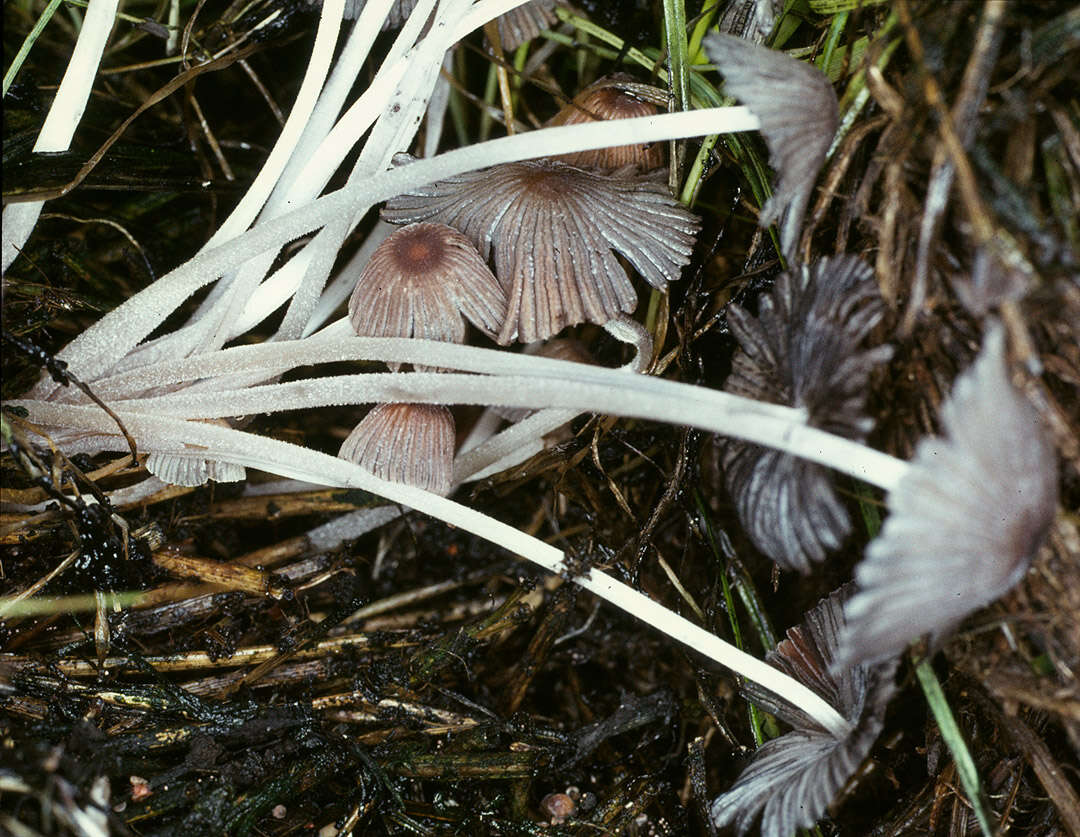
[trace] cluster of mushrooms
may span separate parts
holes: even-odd
[[[940,642],[971,612],[1003,594],[1021,578],[1055,518],[1057,485],[1055,452],[1035,412],[1009,381],[1003,328],[988,314],[982,351],[942,410],[944,438],[923,440],[910,464],[864,448],[872,424],[862,411],[870,374],[891,355],[889,346],[868,346],[886,314],[869,267],[852,255],[802,263],[798,254],[802,217],[837,127],[837,100],[826,78],[811,66],[736,38],[713,35],[705,47],[725,78],[727,92],[747,105],[764,134],[779,181],[760,222],[779,221],[781,250],[789,265],[756,316],[729,305],[730,327],[741,345],[724,395],[621,371],[525,357],[513,362],[523,380],[450,373],[490,355],[466,347],[466,320],[499,346],[549,340],[572,325],[618,323],[637,306],[636,290],[619,256],[652,288],[664,289],[690,261],[698,222],[666,189],[661,145],[625,141],[623,147],[496,165],[413,187],[387,202],[381,217],[398,227],[370,254],[348,301],[348,319],[355,336],[388,340],[359,347],[392,369],[364,392],[386,395],[346,439],[339,454],[380,479],[372,484],[416,507],[472,524],[475,514],[441,498],[455,487],[453,416],[440,399],[526,408],[549,406],[676,422],[740,436],[723,442],[724,479],[747,531],[757,546],[785,569],[807,573],[842,542],[852,525],[823,465],[847,470],[888,491],[889,516],[850,584],[819,603],[758,668],[750,659],[744,689],[794,729],[760,748],[736,785],[712,803],[713,822],[747,831],[758,821],[765,837],[781,837],[814,824],[868,752],[881,728],[900,653],[923,635]],[[178,457],[195,464],[195,479],[237,477],[241,461],[266,468],[295,455],[271,440],[241,437],[234,428],[201,421],[300,404],[344,402],[309,385],[264,383],[291,366],[330,360],[329,342],[316,334],[288,364],[263,346],[228,349],[172,364],[95,369],[90,350],[107,339],[102,328],[65,355],[74,369],[115,396],[115,410],[165,477]],[[92,404],[62,404],[47,380],[17,404],[71,450],[124,449],[114,429]],[[552,121],[555,126],[646,115],[656,110],[645,87],[616,76],[585,90]],[[595,571],[575,581],[605,597],[632,596],[646,619],[662,607]],[[766,448],[765,429],[725,424],[727,403],[754,421],[783,423],[783,451]],[[529,557],[556,551],[498,523],[492,538]],[[176,381],[211,381],[227,372],[261,385],[184,394]],[[689,644],[724,644],[672,613],[668,632]],[[396,338],[446,342],[445,366],[429,351],[411,355]],[[330,480],[357,480],[355,471],[317,459]],[[199,450],[186,450],[174,441],[181,425]],[[671,410],[675,392],[688,399],[678,419]],[[380,481],[422,488],[408,494]],[[581,390],[560,391],[563,382],[581,383]],[[122,316],[143,317],[136,303]],[[406,171],[423,164],[400,158]]]
[[[768,657],[768,662],[813,689],[839,711],[846,725],[838,732],[748,679],[744,689],[757,703],[792,725],[794,731],[762,746],[734,788],[716,798],[711,811],[716,826],[732,823],[744,834],[761,818],[761,834],[778,837],[815,823],[865,757],[881,729],[899,658],[910,642],[929,633],[934,643],[950,633],[968,613],[1003,594],[1022,576],[1054,519],[1057,481],[1053,450],[1036,416],[1007,380],[1002,327],[989,321],[983,355],[960,381],[942,416],[949,439],[924,441],[909,471],[890,495],[891,516],[851,583],[821,602]],[[662,149],[655,145],[632,145],[480,170],[402,195],[388,202],[382,218],[401,226],[380,245],[361,274],[349,303],[350,322],[360,336],[413,337],[462,342],[462,315],[499,344],[546,340],[570,325],[606,322],[634,310],[638,298],[615,250],[652,286],[662,289],[689,263],[697,220],[671,199],[664,184]],[[825,77],[807,65],[730,37],[714,36],[706,43],[710,56],[724,71],[728,92],[748,102],[759,118],[781,178],[762,223],[782,217],[781,247],[790,264],[754,317],[734,303],[728,306],[729,323],[740,345],[726,391],[803,410],[813,426],[862,443],[873,426],[863,409],[872,371],[892,356],[890,345],[865,346],[887,311],[870,268],[857,257],[839,256],[799,265],[797,246],[802,217],[837,124],[837,101]],[[826,468],[792,455],[735,439],[722,443],[725,484],[751,540],[782,568],[807,573],[851,534],[850,514],[835,495]],[[340,454],[385,477],[444,493],[452,488],[453,419],[446,407],[395,403],[374,408],[343,444]],[[644,115],[654,107],[627,78],[611,78],[586,90],[552,120],[553,124]],[[994,567],[959,595],[936,580],[981,560]],[[1001,445],[984,435],[994,428],[1024,442]],[[1020,498],[1007,497],[1007,486],[1019,486]]]
[[[698,225],[696,217],[672,199],[667,189],[662,149],[656,144],[636,144],[504,165],[467,174],[390,200],[381,216],[399,226],[377,247],[359,275],[348,305],[350,323],[358,336],[420,338],[461,344],[466,338],[465,319],[498,344],[545,342],[566,328],[586,322],[603,325],[636,309],[636,289],[616,255],[622,255],[651,286],[662,290],[689,263]],[[455,433],[453,415],[443,406],[402,403],[377,405],[349,435],[338,454],[386,479],[405,482],[445,495],[451,491]],[[657,108],[639,94],[656,96],[659,92],[620,76],[600,80],[575,98],[551,120],[557,125],[649,115]]]

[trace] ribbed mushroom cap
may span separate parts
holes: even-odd
[[[512,51],[522,44],[533,39],[542,31],[550,27],[557,19],[554,12],[555,0],[533,0],[507,12],[497,18],[497,22],[502,49],[506,51]]]
[[[813,186],[839,124],[837,99],[828,78],[813,66],[785,55],[728,35],[712,34],[705,39],[704,46],[709,57],[724,75],[726,92],[743,102],[761,122],[761,129],[770,153],[770,162],[779,174],[774,194],[762,209],[760,223],[766,226],[782,215],[781,250],[792,261]]]
[[[603,323],[621,313],[631,312],[638,303],[634,287],[613,251],[621,253],[653,287],[662,288],[679,277],[682,267],[689,262],[698,226],[697,218],[670,198],[662,172],[640,175],[624,170],[606,176],[550,160],[507,164],[461,175],[394,198],[383,211],[383,218],[394,223],[434,220],[456,227],[474,243],[485,258],[493,253],[497,276],[508,294],[508,315],[499,336],[500,342],[517,337],[522,343],[547,338],[567,326],[585,322]]]
[[[885,313],[871,269],[856,257],[826,258],[779,276],[771,293],[761,299],[757,319],[734,303],[727,308],[729,325],[740,346],[724,389],[734,394],[807,410],[809,425],[862,442],[873,425],[863,410],[871,370],[892,355],[888,345],[864,351],[860,345]],[[831,550],[838,548],[851,529],[850,515],[834,493],[827,468],[792,455],[738,440],[724,440],[722,459],[725,483],[751,541],[781,567],[806,573]]]
[[[748,680],[742,689],[756,704],[790,724],[794,730],[760,746],[730,791],[720,795],[712,804],[711,815],[717,828],[733,823],[740,835],[747,833],[761,813],[760,834],[764,837],[789,837],[799,828],[812,828],[868,754],[883,725],[884,710],[894,691],[895,660],[873,666],[861,664],[836,672],[833,660],[844,624],[843,607],[853,586],[848,584],[817,604],[765,660],[819,694],[851,724],[851,731],[841,740],[822,728],[805,713]]]
[[[464,235],[443,224],[417,223],[393,231],[376,249],[362,271],[349,301],[349,317],[354,330],[359,336],[380,337],[409,337],[461,343],[466,335],[462,314],[488,335],[495,336],[507,315],[506,294],[476,249]]]
[[[865,559],[855,570],[859,592],[847,606],[848,627],[842,636],[841,662],[879,659],[903,651],[910,642],[928,633],[936,643],[971,613],[1004,594],[1022,578],[1054,521],[1057,501],[1057,469],[1055,451],[1033,408],[1009,382],[1004,353],[1004,329],[996,321],[985,335],[983,349],[971,368],[959,377],[941,412],[947,439],[924,439],[918,446],[910,469],[887,499],[889,514],[879,536],[868,546]]]
[[[627,74],[616,74],[599,80],[579,94],[547,123],[552,126],[568,125],[655,115],[658,111],[655,99],[664,92],[647,85],[640,84]],[[586,168],[615,169],[630,165],[645,171],[662,167],[665,161],[664,143],[645,143],[589,150],[560,155],[554,158],[575,166]]]
[[[363,467],[384,480],[408,484],[445,496],[450,493],[452,486],[452,466],[455,443],[455,425],[451,410],[439,405],[398,403],[376,405],[353,430],[342,445],[338,455]]]

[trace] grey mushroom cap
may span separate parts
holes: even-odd
[[[889,515],[879,536],[870,544],[855,577],[860,591],[849,603],[838,664],[885,658],[903,651],[909,643],[928,633],[935,644],[953,631],[968,615],[1004,594],[1022,578],[1054,522],[1057,499],[1057,468],[1055,450],[1034,409],[1010,383],[1006,368],[1003,326],[993,321],[975,364],[959,378],[941,412],[946,439],[932,438],[920,442],[908,473],[888,498]]]
[[[760,223],[766,226],[781,217],[781,249],[786,258],[793,260],[803,220],[817,175],[823,164],[839,123],[837,99],[828,78],[813,66],[733,36],[714,34],[703,40],[706,53],[724,75],[726,92],[742,102],[761,122],[761,132],[769,149],[771,162],[779,177],[774,194],[762,209]]]
[[[662,172],[642,174],[622,169],[608,176],[550,160],[506,164],[453,177],[392,199],[383,210],[384,219],[396,224],[430,220],[450,225],[464,233],[486,259],[493,256],[496,274],[507,292],[509,307],[499,339],[527,342],[549,338],[567,326],[587,322],[603,323],[636,307],[637,299],[633,284],[614,253],[621,253],[653,287],[664,288],[689,262],[699,224],[697,218],[670,198]]]
[[[728,323],[740,346],[724,389],[734,394],[805,409],[811,426],[862,442],[873,426],[863,407],[872,370],[891,356],[892,347],[861,348],[870,331],[879,323],[885,311],[871,269],[857,257],[843,256],[823,259],[779,276],[771,293],[761,299],[757,319],[736,304],[728,305]],[[738,440],[724,440],[722,458],[725,483],[743,525],[756,547],[785,569],[806,572],[840,546],[852,527],[850,516],[834,492],[828,468],[792,455]]]
[[[710,813],[717,828],[734,823],[739,835],[749,832],[760,815],[761,837],[789,837],[799,828],[810,828],[817,822],[867,755],[882,728],[885,708],[894,691],[895,660],[876,665],[859,664],[837,671],[833,659],[844,623],[843,607],[853,587],[849,584],[820,601],[765,660],[815,691],[833,705],[851,725],[850,733],[840,739],[822,728],[802,711],[749,681],[742,689],[755,703],[790,724],[794,730],[760,746],[732,789],[714,799]]]
[[[365,337],[410,337],[460,343],[466,338],[463,316],[493,338],[506,318],[507,304],[505,292],[471,242],[456,230],[441,224],[419,223],[394,230],[375,250],[359,276],[347,308],[354,332]]]
[[[365,468],[381,479],[412,485],[445,496],[452,490],[452,467],[455,444],[455,424],[451,411],[442,405],[396,403],[376,405],[353,430],[342,445],[338,455]]]

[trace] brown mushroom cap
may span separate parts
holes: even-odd
[[[358,464],[384,480],[408,484],[445,496],[450,493],[452,486],[452,467],[455,444],[455,425],[451,410],[439,405],[398,403],[376,405],[354,429],[341,446],[338,456]]]
[[[699,223],[695,216],[672,199],[663,181],[664,173],[637,174],[625,169],[606,175],[557,162],[540,160],[507,164],[460,175],[394,198],[383,211],[383,218],[397,224],[433,219],[461,230],[487,258],[494,251],[496,274],[509,295],[509,313],[498,339],[528,342],[552,336],[567,326],[589,321],[602,324],[621,313],[631,312],[638,302],[634,287],[614,252],[622,254],[653,287],[664,288],[689,261]]]
[[[466,334],[462,314],[493,338],[506,318],[507,305],[505,292],[475,248],[464,235],[442,224],[418,223],[397,229],[377,247],[361,274],[349,301],[349,317],[354,330],[360,336],[385,337],[411,337],[461,343]]]
[[[664,94],[660,89],[638,83],[628,74],[616,74],[601,79],[580,93],[548,122],[550,127],[655,115],[658,111],[657,98]],[[615,169],[630,165],[646,171],[662,167],[665,163],[664,143],[643,143],[575,152],[553,158],[575,166],[586,168]]]

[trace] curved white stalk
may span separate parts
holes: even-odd
[[[328,74],[344,11],[345,0],[324,0],[312,55],[292,108],[279,136],[262,168],[241,200],[202,249],[210,250],[239,234],[248,227],[262,209],[290,158],[307,124]]]
[[[343,50],[323,88],[291,156],[264,207],[264,213],[274,218],[290,206],[297,183],[303,180],[299,175],[316,153],[317,149],[331,129],[340,112],[379,33],[382,21],[386,19],[395,0],[368,0],[352,28]]]
[[[617,126],[602,122],[542,129],[473,145],[372,176],[368,181],[317,199],[308,206],[257,227],[216,248],[202,252],[112,311],[84,332],[56,355],[85,380],[94,380],[109,369],[194,292],[256,254],[278,246],[321,227],[343,213],[352,213],[356,205],[372,205],[402,192],[447,177],[501,163],[614,145],[662,141],[706,134],[756,130],[760,123],[745,107],[714,108],[621,120]],[[44,397],[59,386],[43,380],[33,392],[36,397]]]
[[[908,468],[907,463],[847,439],[807,426],[803,411],[716,391],[617,370],[608,370],[570,362],[530,358],[558,365],[556,375],[509,376],[438,373],[378,373],[329,377],[227,391],[190,394],[183,391],[160,397],[111,401],[114,410],[150,415],[206,419],[344,404],[397,402],[478,404],[539,409],[555,407],[686,425],[772,447],[829,466],[892,492]],[[9,403],[35,409],[44,402],[17,399]],[[79,410],[83,408],[55,405],[63,409]]]
[[[556,574],[570,572],[561,551],[510,526],[453,501],[407,485],[383,481],[346,460],[281,441],[208,424],[118,410],[119,417],[141,447],[151,440],[157,445],[188,453],[194,449],[213,450],[220,460],[266,470],[283,476],[331,486],[363,489],[456,526],[493,542]],[[851,725],[815,692],[766,663],[738,649],[625,584],[595,569],[573,577],[574,582],[705,656],[767,688],[800,708],[839,738],[846,736]],[[111,419],[97,408],[55,405],[42,402],[25,402],[32,422],[42,425],[58,424],[95,433],[107,433],[116,428]]]
[[[439,5],[430,35],[415,48],[415,54],[409,62],[411,71],[402,78],[388,101],[382,117],[376,122],[346,185],[352,187],[388,166],[396,150],[410,146],[419,126],[442,65],[442,61],[449,44],[438,37],[439,30],[449,30],[454,21],[449,11],[457,7],[460,18],[461,5]],[[301,335],[318,302],[340,248],[350,231],[371,206],[358,206],[352,215],[344,215],[324,227],[306,249],[313,254],[299,286],[293,296],[275,339],[295,339]],[[435,0],[425,0],[417,5],[395,47],[409,40],[412,31],[418,32]]]
[[[53,152],[66,151],[69,147],[75,130],[82,118],[119,5],[118,0],[90,0],[77,40],[63,77],[33,148],[33,152]],[[37,222],[44,201],[31,201],[11,204],[3,210],[2,251],[0,258],[0,273],[5,273],[28,239]]]
[[[234,237],[249,226],[265,205],[300,140],[329,72],[344,10],[345,0],[324,0],[312,55],[289,116],[265,163],[240,202],[202,249],[210,249]],[[223,279],[229,285],[216,302],[212,313],[208,312],[200,322],[206,326],[205,337],[198,345],[202,351],[219,348],[228,338],[232,322],[236,319],[272,262],[275,252],[269,249],[241,268],[235,277]]]
[[[466,450],[455,458],[453,476],[455,484],[483,479],[511,468],[523,462],[543,449],[543,437],[568,423],[581,414],[581,410],[552,408],[539,411],[515,423],[505,430]]]

